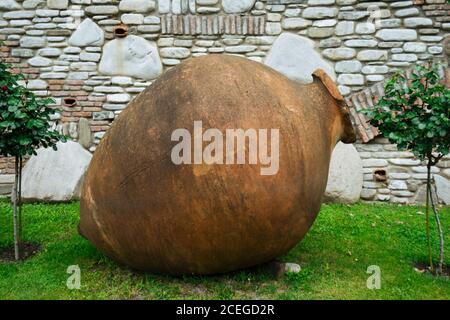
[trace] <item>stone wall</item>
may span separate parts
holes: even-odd
[[[445,59],[443,45],[450,29],[450,7],[445,0],[386,1],[342,0],[68,0],[0,0],[0,40],[4,42],[0,52],[1,56],[18,70],[28,75],[27,86],[41,97],[50,96],[56,99],[55,107],[61,110],[56,122],[60,129],[92,152],[112,122],[135,96],[166,70],[188,58],[209,54],[237,54],[259,62],[264,62],[294,77],[318,64],[337,80],[340,91],[347,97],[385,79],[396,68],[409,68],[416,63],[432,58]],[[399,152],[383,139],[371,134],[356,145],[364,164],[364,184],[361,196],[363,200],[409,203],[421,199],[423,186],[423,167],[407,152]],[[450,185],[450,161],[447,157],[436,173],[442,177],[441,185]],[[11,173],[11,161],[0,159],[0,173]],[[386,181],[375,181],[374,171],[386,170]],[[285,33],[296,35],[295,40],[281,41]],[[76,98],[75,105],[64,98]],[[265,59],[271,55],[270,62]]]

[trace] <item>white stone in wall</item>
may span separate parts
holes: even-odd
[[[311,25],[313,23],[309,20],[308,20],[301,18],[286,18],[288,19],[284,19],[282,25],[284,29],[303,29]]]
[[[83,52],[81,52],[79,58],[80,56],[80,61],[87,61],[98,62],[100,59],[100,55],[99,53]]]
[[[133,14],[123,14],[121,17],[121,21],[125,24],[130,25],[134,24],[135,25],[139,25],[144,23],[144,16],[141,14],[137,14],[131,13]]]
[[[416,30],[410,29],[385,29],[381,30],[376,33],[376,37],[381,39],[385,41],[400,41],[404,40],[407,41],[416,40],[417,38],[417,34]]]
[[[182,13],[181,0],[172,0],[172,13],[175,14],[180,14]]]
[[[331,49],[326,49],[322,51],[323,56],[331,60],[336,60],[334,61],[340,60],[344,60],[353,58],[356,54],[356,50],[349,48],[329,48]]]
[[[412,62],[417,61],[417,55],[413,54],[393,54],[391,58],[392,58],[393,61]]]
[[[46,67],[52,65],[53,60],[44,57],[36,56],[38,57],[34,57],[28,60],[28,63],[33,67]]]
[[[354,31],[354,22],[352,21],[341,21],[337,23],[335,30],[336,35],[339,36],[348,35],[353,33]]]
[[[180,47],[171,47],[167,48],[161,48],[160,51],[162,57],[167,58],[172,58],[181,59],[189,57],[190,53],[190,50],[186,48]]]
[[[79,24],[77,28],[71,36],[68,41],[69,44],[73,46],[85,47],[88,46],[99,46],[103,45],[104,41],[104,31],[94,22],[90,18],[86,18],[83,22]]]
[[[56,144],[59,150],[55,151],[51,148],[45,149],[39,149],[36,156],[32,156],[26,164],[23,170],[22,185],[22,196],[24,200],[57,201],[67,201],[79,199],[84,175],[91,159],[92,155],[79,144],[72,141],[67,141],[69,142]]]
[[[362,65],[358,60],[351,60],[347,61],[340,61],[335,64],[335,68],[336,72],[343,73],[355,73],[361,71]]]
[[[37,7],[45,2],[45,0],[25,0],[22,4],[22,5],[24,9],[33,9],[37,8]]]
[[[367,81],[372,82],[380,82],[384,80],[386,78],[382,75],[372,74],[374,75],[367,75],[366,77]]]
[[[255,0],[222,0],[222,6],[225,12],[228,13],[243,13],[250,10],[253,6],[255,2]]]
[[[39,48],[45,46],[46,43],[45,38],[41,37],[34,37],[28,36],[24,36],[20,38],[20,46],[24,48]]]
[[[162,65],[155,42],[150,42],[140,37],[132,35],[126,37],[121,39],[115,39],[107,43],[103,48],[103,54],[100,62],[99,69],[100,73],[108,75],[120,75],[141,78],[147,80],[153,79],[162,73]]]
[[[336,77],[332,66],[322,59],[319,53],[314,48],[314,42],[307,38],[290,33],[282,33],[274,43],[265,61],[265,64],[280,72],[291,79],[305,84],[313,82],[312,74],[316,69],[321,68],[331,77],[335,79]]]
[[[358,23],[355,30],[357,34],[370,34],[375,33],[375,24],[369,22],[366,22],[362,23]]]
[[[387,55],[388,57],[387,51],[383,50],[363,50],[359,52],[357,56],[357,59],[361,61],[372,61],[387,60]]]
[[[47,7],[51,9],[66,9],[68,6],[68,0],[47,0]]]
[[[308,0],[308,5],[330,5],[335,3],[335,0]]]
[[[90,14],[93,15],[110,15],[117,14],[119,10],[117,6],[113,5],[92,5],[94,6],[89,6],[85,8],[85,12]]]
[[[130,95],[126,93],[117,93],[115,94],[111,94],[107,95],[107,101],[113,103],[128,103],[131,99]]]
[[[148,12],[154,10],[156,5],[155,1],[149,0],[121,0],[119,4],[119,9],[120,11],[131,12],[138,12],[143,13]]]
[[[38,50],[38,54],[41,56],[48,57],[57,57],[62,54],[61,49],[57,48],[43,48]]]
[[[266,34],[271,35],[279,35],[282,31],[281,24],[277,22],[267,22],[265,28]]]
[[[416,28],[414,27],[419,27],[432,26],[433,24],[433,20],[429,18],[418,17],[416,18],[408,18],[404,19],[404,25],[407,27]]]
[[[370,48],[375,47],[379,44],[378,43],[376,40],[368,39],[351,39],[345,41],[345,46],[349,47],[362,48]]]
[[[284,12],[284,16],[289,17],[296,17],[300,15],[301,11],[301,9],[299,8],[286,8],[286,10]]]
[[[334,149],[331,157],[330,166],[328,177],[328,181],[324,197],[324,200],[329,202],[350,203],[354,203],[359,200],[363,184],[363,169],[361,159],[355,147],[351,144],[346,144],[339,142]]]
[[[428,48],[428,52],[431,54],[438,54],[442,53],[443,49],[442,46],[432,46]]]
[[[31,79],[33,80],[29,80],[27,84],[27,88],[31,90],[44,90],[48,88],[48,84],[46,81],[38,79]]]
[[[340,74],[337,80],[339,84],[344,85],[363,85],[364,83],[364,78],[362,75],[358,74]]]
[[[310,19],[318,19],[331,18],[335,17],[338,13],[338,9],[337,8],[329,7],[308,7],[303,11],[302,16],[302,17]]]
[[[171,0],[158,0],[158,10],[160,14],[165,14],[170,12],[171,2]]]
[[[450,205],[450,180],[447,179],[439,175],[434,174],[434,179],[436,187],[438,197],[447,205]]]
[[[409,42],[404,44],[403,48],[405,52],[421,53],[426,51],[427,47],[428,46],[424,43],[420,42]]]
[[[384,74],[388,73],[389,69],[387,66],[367,65],[369,66],[364,66],[362,69],[362,73],[365,74]]]
[[[336,25],[337,24],[337,20],[335,19],[327,19],[323,20],[318,20],[314,21],[313,26],[316,27],[332,27]]]
[[[0,3],[0,10],[4,11],[13,10],[17,10],[21,8],[19,4],[14,0],[1,0]]]
[[[419,14],[419,10],[416,8],[409,8],[405,9],[398,10],[395,12],[395,16],[400,17],[407,17],[414,16]]]

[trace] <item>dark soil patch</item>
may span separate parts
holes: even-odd
[[[20,251],[21,255],[20,260],[25,260],[33,256],[38,253],[41,249],[41,245],[37,243],[29,242],[25,242],[21,244],[21,249]],[[11,246],[5,247],[1,247],[0,250],[0,262],[16,262],[15,258],[14,247],[12,244]]]
[[[441,274],[437,274],[436,268],[437,270],[437,265],[432,266],[434,267],[433,270],[430,270],[430,268],[428,264],[422,263],[415,263],[414,266],[415,270],[420,273],[424,273],[433,275],[434,276],[445,276],[450,277],[450,266],[448,265],[443,265]]]

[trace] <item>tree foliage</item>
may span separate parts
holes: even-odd
[[[0,155],[21,157],[27,155],[37,154],[35,149],[41,147],[52,147],[56,150],[56,143],[60,140],[65,141],[65,137],[55,130],[51,130],[51,116],[55,114],[57,110],[49,107],[49,104],[54,103],[54,99],[38,99],[34,93],[20,83],[25,80],[23,74],[15,74],[9,71],[9,65],[0,61]]]
[[[363,110],[371,118],[370,123],[379,129],[381,133],[400,149],[412,151],[416,156],[422,160],[433,154],[437,157],[448,154],[450,146],[450,90],[440,83],[439,64],[430,64],[428,65],[417,65],[411,76],[410,82],[402,73],[397,73],[385,84],[385,94],[373,109]]]

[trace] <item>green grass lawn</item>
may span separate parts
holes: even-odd
[[[295,274],[288,274],[281,278],[275,279],[260,269],[245,270],[223,275],[203,277],[199,276],[178,278],[158,275],[137,273],[118,265],[98,252],[89,242],[77,234],[79,203],[53,205],[35,204],[24,205],[24,240],[42,243],[42,251],[28,260],[17,263],[0,263],[0,299],[450,299],[450,280],[444,276],[439,278],[416,272],[413,267],[414,262],[426,260],[426,243],[423,208],[386,205],[323,205],[320,215],[304,240],[279,260],[301,264],[302,272]],[[12,227],[11,210],[8,202],[0,202],[0,247],[12,244]],[[367,268],[370,264],[381,267],[381,290],[371,290],[366,288]],[[81,290],[68,290],[65,282],[69,276],[66,272],[69,265],[78,265],[81,270]],[[446,234],[446,263],[450,264],[450,207],[441,209],[442,220]],[[437,257],[438,239],[433,228],[433,247]]]

